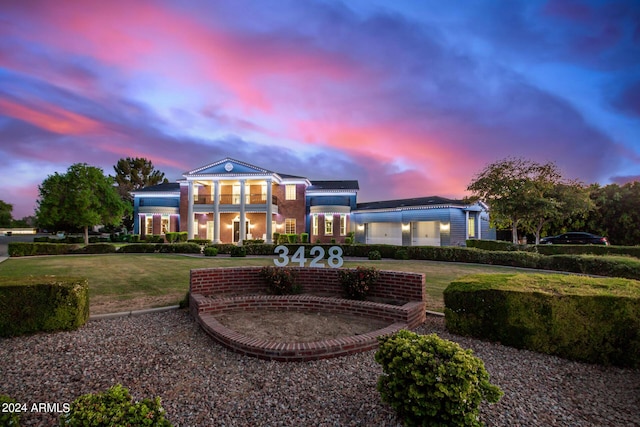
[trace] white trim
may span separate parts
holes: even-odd
[[[351,209],[349,206],[335,205],[318,205],[310,207],[310,213],[314,214],[315,213],[319,214],[321,213],[328,214],[326,213],[333,214],[347,214],[351,213]]]

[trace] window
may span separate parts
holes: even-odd
[[[266,183],[265,183],[261,185],[261,200],[263,200],[267,202],[265,203],[269,203],[272,201],[267,201],[267,185]]]
[[[325,215],[325,235],[333,235],[333,216],[331,215]]]
[[[296,219],[294,218],[289,218],[285,219],[285,234],[296,234]]]
[[[286,184],[285,188],[286,192],[285,199],[288,200],[296,200],[296,185],[294,184]]]
[[[161,221],[161,234],[166,234],[168,231],[169,233],[169,219],[164,217],[163,217]]]
[[[232,204],[240,204],[240,194],[241,190],[240,188],[240,184],[233,184],[232,189]]]
[[[346,235],[346,226],[347,222],[346,219],[346,214],[341,214],[340,217],[340,235],[342,236]]]
[[[468,221],[468,234],[469,238],[471,238],[475,237],[475,217],[473,216],[469,216]]]
[[[317,214],[313,214],[312,217],[312,235],[318,235],[318,216]]]
[[[147,216],[146,219],[146,234],[148,235],[152,235],[153,233],[153,217],[151,216]]]

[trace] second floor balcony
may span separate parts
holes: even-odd
[[[266,205],[267,202],[265,194],[247,194],[245,197],[245,205]],[[222,194],[219,201],[220,205],[241,205],[241,196],[234,194]],[[213,196],[197,196],[194,200],[194,204],[199,205],[214,205],[214,200]],[[272,196],[271,205],[278,205],[276,196]]]

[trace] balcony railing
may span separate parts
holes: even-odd
[[[239,205],[241,200],[240,195],[222,194],[224,195],[220,195],[220,205]],[[245,196],[245,204],[266,204],[266,197],[262,194],[249,194]],[[196,200],[194,200],[194,204],[214,204],[213,196],[198,196]],[[277,206],[277,197],[272,195],[272,204]]]

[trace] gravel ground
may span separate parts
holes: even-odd
[[[374,351],[335,359],[305,363],[277,363],[239,356],[216,344],[182,310],[140,316],[90,322],[78,331],[0,339],[0,393],[8,394],[29,407],[35,402],[65,403],[84,393],[102,391],[117,383],[127,386],[136,400],[160,395],[169,420],[178,426],[400,426],[392,410],[380,401],[375,384],[382,370],[373,360]],[[481,406],[481,419],[490,426],[640,426],[640,371],[588,365],[449,334],[445,331],[442,318],[430,317],[417,331],[421,333],[433,332],[473,350],[484,361],[492,381],[503,389],[505,396],[498,404]],[[56,425],[58,415],[50,413],[25,413],[22,419],[24,425],[37,426]]]

